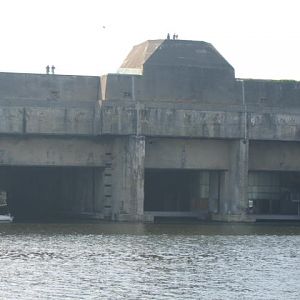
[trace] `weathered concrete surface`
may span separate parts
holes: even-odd
[[[28,134],[48,134],[79,135],[90,135],[93,133],[94,125],[94,108],[89,108],[85,109],[81,108],[44,108],[37,107],[33,108],[26,109],[25,114],[24,127],[24,132]]]
[[[127,80],[127,85],[121,85],[116,90],[122,89],[120,94],[129,92],[136,95],[136,99],[151,101],[187,101],[196,100],[202,103],[218,103],[216,102],[236,103],[234,72],[232,67],[217,51],[211,44],[204,42],[197,41],[169,40],[155,40],[151,41],[147,41],[133,48],[132,52],[126,58],[120,69],[123,74],[125,72],[134,74],[141,73],[143,77],[131,77],[137,79],[132,93],[132,84]],[[116,81],[122,77],[115,77],[109,76],[106,81],[106,86],[102,86],[103,90],[108,90],[103,99],[113,99],[115,98],[110,87],[110,80],[114,86]]]
[[[228,191],[223,194],[226,198],[220,201],[224,203],[224,210],[225,214],[234,215],[244,215],[248,206],[247,200],[248,196],[247,194],[248,180],[248,142],[243,140],[238,140],[236,141],[232,141],[230,147],[229,151],[230,155],[229,171],[224,173],[225,178],[223,182],[226,186],[224,190]]]
[[[300,171],[300,142],[259,141],[251,141],[249,149],[249,170],[254,171],[254,170],[265,171]]]
[[[262,112],[251,112],[248,118],[249,138],[255,140],[267,140],[296,141],[300,141],[300,111],[291,110],[291,113],[273,112],[268,111]]]
[[[135,102],[131,101],[123,102],[108,101],[102,103],[101,110],[101,134],[114,134],[119,135],[136,134],[138,126],[140,129],[140,134],[147,136],[161,136],[184,137],[213,138],[241,138],[244,132],[243,127],[244,126],[243,115],[242,111],[226,111],[218,110],[214,107],[210,106],[176,105],[170,103],[166,104],[157,103],[149,105],[144,102]]]
[[[99,102],[77,102],[73,104],[71,101],[52,102],[34,101],[9,100],[4,100],[0,99],[0,134],[23,134],[56,135],[95,135],[100,126]]]
[[[300,82],[238,79],[234,78],[234,69],[210,44],[203,42],[172,40],[157,40],[144,43],[134,48],[122,65],[120,74],[109,74],[101,77],[0,73],[0,169],[8,167],[0,177],[0,188],[5,179],[4,173],[11,167],[23,166],[30,178],[29,182],[31,187],[38,173],[31,167],[63,167],[60,172],[41,173],[42,186],[48,191],[60,182],[59,195],[51,195],[65,200],[59,210],[66,212],[93,214],[98,217],[113,220],[127,220],[138,221],[144,219],[144,170],[164,170],[194,172],[209,172],[208,210],[214,220],[240,221],[252,219],[245,215],[248,203],[247,195],[248,171],[300,171],[300,104]],[[194,186],[186,193],[189,198],[194,197],[196,202],[200,199],[199,180],[194,176]],[[44,197],[47,204],[51,202],[51,197],[33,188],[36,192],[35,199]],[[23,181],[19,179],[14,181],[15,187]],[[81,167],[74,171],[64,167]],[[30,197],[29,190],[23,189]],[[21,194],[16,198],[22,200]],[[182,216],[188,212],[180,212]]]
[[[143,76],[138,75],[116,74],[109,74],[101,76],[101,86],[103,86],[102,93],[102,100],[130,100],[143,99]]]
[[[81,76],[59,75],[51,75],[19,73],[0,73],[0,99],[17,100],[27,100],[50,101],[80,101],[78,102],[87,101],[96,101],[101,99],[101,87],[99,83],[99,77],[93,76]]]
[[[245,97],[248,105],[258,105],[263,108],[264,107],[286,109],[292,112],[291,108],[299,108],[300,86],[300,82],[295,81],[291,80],[266,80],[248,79],[244,79]]]
[[[113,206],[112,211],[114,219],[122,221],[139,221],[143,220],[144,206],[144,169],[145,147],[145,139],[141,136],[128,136],[130,137],[115,140],[113,150],[114,152],[112,164],[112,186]]]
[[[220,220],[224,217],[224,221],[226,221],[230,215],[232,220],[242,221],[245,216],[248,205],[248,197],[247,193],[248,181],[248,142],[243,140],[237,140],[230,143],[229,156],[229,170],[225,172],[220,173],[219,177],[220,183],[220,188],[219,193],[220,199],[219,216],[213,215],[213,219]],[[212,204],[214,208],[216,204]],[[215,189],[215,186],[211,187]]]
[[[225,170],[229,169],[229,152],[230,142],[222,140],[180,139],[154,138],[146,138],[146,145],[145,168],[158,169],[180,169]]]
[[[23,131],[24,125],[24,117],[25,119],[24,112],[24,108],[22,107],[2,107],[4,106],[0,107],[0,133],[9,134],[22,134],[24,130]]]
[[[50,137],[16,137],[2,136],[0,139],[0,165],[21,166],[85,166],[104,167],[105,163],[105,153],[109,147],[109,142],[105,139],[84,139],[72,138],[66,139]]]

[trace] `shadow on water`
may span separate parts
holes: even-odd
[[[192,223],[120,223],[91,221],[71,221],[69,222],[28,222],[0,223],[0,235],[11,234],[23,234],[68,235],[187,235],[202,235],[206,236],[221,235],[300,235],[300,223],[282,223],[278,222],[274,223],[223,223],[219,222],[203,223],[196,222]]]

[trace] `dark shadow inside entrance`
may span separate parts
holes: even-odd
[[[300,172],[249,172],[249,180],[248,193],[249,205],[251,208],[250,212],[259,215],[295,215],[300,216]]]
[[[144,189],[145,193],[144,208],[145,211],[160,212],[208,212],[209,182],[209,174],[208,172],[193,170],[165,170],[149,169],[145,171],[145,185]]]
[[[97,168],[77,167],[0,167],[0,189],[5,193],[9,211],[14,216],[15,220],[28,220],[37,219],[41,220],[58,219],[62,219],[68,217],[78,217],[81,215],[94,213],[97,209],[95,200],[99,195],[98,187],[95,183],[100,184],[102,171]]]

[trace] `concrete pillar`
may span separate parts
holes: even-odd
[[[144,169],[145,147],[145,138],[141,136],[131,136],[127,137],[120,137],[116,138],[113,151],[112,176],[112,219],[122,221],[138,221],[143,220],[144,206]]]
[[[248,141],[242,140],[236,140],[230,142],[229,161],[229,167],[228,171],[222,172],[220,180],[220,209],[219,214],[224,217],[224,220],[233,221],[244,221],[247,219],[245,215],[248,202],[248,149],[249,145]]]

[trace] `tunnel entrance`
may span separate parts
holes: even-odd
[[[144,208],[145,213],[151,214],[158,218],[159,217],[187,217],[206,218],[208,214],[209,188],[209,172],[196,170],[167,170],[147,169],[145,172],[145,185],[144,189],[145,193]]]
[[[9,212],[14,216],[15,220],[33,220],[37,219],[41,220],[62,219],[68,217],[77,217],[94,213],[100,209],[95,201],[99,194],[99,185],[101,181],[102,170],[98,168],[78,167],[0,167],[0,190],[5,194]]]
[[[248,191],[249,207],[250,213],[258,215],[275,215],[282,216],[283,220],[287,215],[300,217],[300,172],[249,172],[248,183]]]

